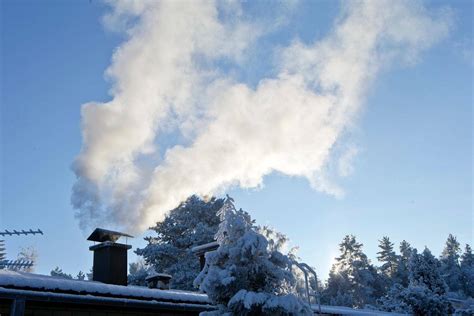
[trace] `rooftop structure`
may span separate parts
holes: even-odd
[[[210,303],[207,295],[189,291],[150,289],[146,287],[105,284],[101,282],[74,280],[35,274],[4,270],[0,270],[0,315],[26,315],[31,311],[40,312],[45,315],[51,315],[67,311],[75,310],[83,312],[89,312],[91,316],[99,312],[111,314],[126,312],[134,312],[133,315],[156,315],[157,313],[165,315],[197,315],[202,311],[215,309]]]
[[[146,287],[113,285],[92,281],[83,281],[26,273],[4,270],[0,270],[0,314],[20,316],[30,315],[32,311],[51,316],[63,313],[74,316],[74,311],[89,315],[113,315],[117,314],[138,315],[197,315],[201,312],[215,310],[206,294],[194,292],[175,290],[161,290],[156,288],[150,289]],[[351,315],[364,316],[387,315],[395,316],[399,314],[367,309],[354,309],[347,307],[320,305],[321,307],[313,305],[314,314],[333,315]]]
[[[216,309],[206,294],[188,291],[169,290],[169,281],[172,276],[167,274],[157,273],[150,275],[146,280],[150,288],[142,286],[119,285],[104,281],[97,281],[94,275],[94,281],[76,280],[8,270],[0,270],[0,315],[22,316],[27,315],[90,315],[148,315],[196,315],[204,311],[212,311]],[[112,252],[117,249],[125,253],[130,246],[116,243],[113,236],[127,236],[125,234],[104,230],[94,232],[109,232],[102,235],[97,233],[93,239],[104,240],[100,244],[89,247],[94,251],[94,273],[113,273],[105,271],[98,271],[95,263],[97,251]],[[362,316],[383,315],[397,315],[392,313],[386,313],[378,311],[335,306],[313,305],[314,314],[335,315],[358,315]],[[193,248],[193,252],[203,258],[206,252],[217,250],[218,244],[214,242]],[[106,254],[98,261],[105,260],[100,264],[107,268],[106,262],[111,262],[110,271],[116,271],[112,263],[116,264],[111,253]]]

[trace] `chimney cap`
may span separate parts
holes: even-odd
[[[146,281],[157,280],[164,280],[169,281],[172,277],[171,275],[163,273],[153,273],[151,274],[145,278]]]
[[[117,241],[120,237],[124,236],[125,237],[129,237],[133,238],[134,237],[128,234],[110,230],[105,229],[101,228],[96,228],[92,233],[87,239],[87,240],[99,242],[103,242],[108,241],[113,242]]]

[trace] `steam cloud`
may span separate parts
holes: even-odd
[[[352,1],[343,3],[340,15],[329,34],[321,40],[307,44],[295,39],[288,47],[274,49],[274,75],[260,80],[255,87],[239,81],[230,69],[245,68],[249,55],[259,48],[258,40],[285,24],[253,21],[239,3],[204,1],[122,1],[110,3],[111,11],[104,19],[106,26],[124,31],[128,38],[114,53],[107,75],[113,80],[112,100],[106,103],[92,102],[82,106],[83,148],[72,166],[78,179],[73,188],[72,200],[82,228],[104,223],[135,231],[143,230],[162,218],[167,211],[192,194],[206,195],[221,192],[231,186],[250,188],[261,186],[264,176],[276,171],[286,175],[306,177],[313,188],[338,196],[343,194],[342,190],[328,179],[325,171],[329,163],[339,159],[340,176],[347,175],[352,168],[350,162],[358,149],[350,145],[345,153],[335,155],[335,149],[353,125],[368,89],[380,71],[396,63],[415,63],[420,54],[448,34],[451,24],[449,10],[430,11],[415,1]],[[291,12],[291,6],[285,6],[275,21],[284,21],[285,12]],[[177,139],[172,145],[158,147],[162,139]]]

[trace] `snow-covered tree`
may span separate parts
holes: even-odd
[[[19,261],[36,263],[38,258],[38,252],[34,247],[30,246],[30,247],[21,248],[20,251],[17,256],[17,260]],[[34,272],[34,265],[26,267],[24,267],[12,268],[16,270],[27,272]]]
[[[85,273],[84,273],[81,271],[79,271],[76,277],[77,280],[85,280],[86,276]]]
[[[341,305],[362,307],[366,304],[370,304],[374,302],[374,286],[377,276],[376,271],[371,265],[367,257],[362,250],[363,244],[357,242],[354,235],[346,235],[339,246],[341,255],[336,258],[336,262],[332,267],[326,288],[323,294],[323,298],[325,302],[337,305]]]
[[[90,268],[88,273],[86,273],[86,276],[88,280],[93,280],[93,272],[92,268]]]
[[[468,296],[474,297],[474,255],[472,252],[471,246],[468,244],[466,244],[464,253],[462,254],[460,262],[461,276],[461,283],[463,292]]]
[[[410,284],[417,286],[425,286],[431,291],[436,294],[442,295],[447,292],[447,287],[440,273],[440,264],[438,260],[434,257],[429,249],[425,247],[424,251],[420,255],[413,251],[410,261]]]
[[[396,275],[396,282],[400,283],[403,287],[407,287],[409,283],[409,263],[411,256],[412,252],[412,248],[411,246],[407,241],[403,240],[400,244],[399,251],[400,249],[400,254],[398,258],[397,270]]]
[[[440,271],[450,291],[456,292],[462,289],[461,283],[462,275],[459,261],[461,250],[460,245],[456,238],[451,234],[449,234],[444,248],[440,257],[441,267]]]
[[[394,245],[386,235],[379,242],[379,247],[380,251],[377,252],[377,260],[383,264],[377,269],[381,272],[377,276],[377,283],[380,283],[382,290],[379,296],[381,296],[385,294],[388,288],[390,288],[393,284],[398,282],[397,277],[399,257],[396,254],[394,250]]]
[[[392,312],[401,313],[408,313],[413,312],[406,298],[407,289],[400,284],[396,282],[389,290],[386,295],[380,298],[377,302],[378,307],[383,310]]]
[[[58,267],[57,267],[51,271],[50,274],[51,276],[56,277],[68,279],[73,279],[72,275],[67,273],[63,272],[63,270]]]
[[[221,220],[216,236],[220,248],[206,254],[206,263],[204,268],[195,280],[195,285],[209,296],[210,300],[218,306],[218,310],[212,314],[219,315],[225,314],[232,315],[312,315],[310,308],[293,294],[295,279],[291,272],[291,261],[289,257],[284,255],[268,242],[267,238],[259,232],[249,214],[241,210],[236,210],[232,199],[228,197],[218,214]]]
[[[278,251],[282,252],[289,251],[293,255],[296,250],[295,246],[291,249],[286,249],[289,244],[289,238],[284,234],[268,226],[257,226],[257,232],[263,235],[268,241],[268,246],[271,251]]]
[[[129,273],[127,277],[127,280],[128,284],[133,285],[146,286],[146,277],[150,275],[153,271],[153,268],[150,267],[146,265],[145,264],[143,260],[137,260],[136,262],[132,263],[129,264]]]
[[[454,311],[446,296],[447,287],[440,273],[440,263],[431,253],[427,247],[422,254],[418,254],[416,250],[412,250],[412,254],[409,264],[409,286],[405,288],[398,284],[394,285],[385,297],[381,298],[378,302],[381,308],[388,311],[408,313],[416,315],[448,315]]]
[[[346,306],[352,307],[354,305],[354,301],[353,296],[351,292],[351,283],[347,274],[345,271],[339,271],[335,263],[331,268],[326,286],[322,294],[322,302],[329,305]]]
[[[50,275],[54,277],[56,277],[68,279],[85,280],[87,275],[84,272],[80,271],[79,271],[74,279],[73,275],[72,275],[65,272],[60,268],[59,267],[55,267],[54,269],[50,271]],[[90,277],[89,280],[92,280],[92,277]]]
[[[389,237],[384,236],[379,242],[380,251],[376,253],[378,254],[377,258],[382,264],[380,267],[381,272],[386,276],[390,278],[393,277],[396,271],[398,263],[398,258],[393,248],[394,244],[390,241]]]
[[[298,247],[289,247],[289,238],[285,234],[281,233],[270,227],[266,226],[257,226],[257,232],[263,235],[267,239],[269,251],[277,251],[287,255],[291,260],[295,261],[299,261],[297,254]],[[294,265],[292,267],[292,273],[296,280],[295,290],[298,297],[302,299],[307,299],[306,287],[306,283],[304,274],[301,269]],[[308,282],[311,290],[321,292],[321,284],[315,279],[314,275],[310,274],[308,276]]]
[[[169,274],[173,276],[170,283],[171,288],[187,290],[193,290],[193,281],[200,272],[199,262],[196,257],[191,251],[192,247],[208,243],[213,241],[219,224],[219,217],[216,215],[218,210],[222,207],[223,199],[210,198],[209,200],[203,200],[196,196],[192,196],[182,203],[176,208],[170,211],[164,221],[158,223],[152,228],[157,234],[157,236],[144,238],[149,243],[144,248],[136,250],[137,255],[143,256],[146,265],[153,268],[157,272]]]
[[[292,261],[299,261],[300,259],[297,255],[298,247],[289,247],[289,238],[284,234],[268,226],[257,226],[257,232],[265,236],[268,242],[268,247],[270,251],[278,251],[288,256]],[[305,300],[307,299],[306,286],[306,282],[304,274],[301,269],[296,266],[296,264],[292,266],[292,273],[296,280],[295,290],[298,297]],[[308,276],[308,284],[312,294],[315,290],[318,294],[322,292],[322,286],[318,279],[311,273]],[[313,302],[318,301],[313,297]],[[312,270],[316,270],[313,266]]]
[[[450,314],[454,311],[450,303],[444,295],[435,294],[425,286],[421,286],[409,285],[408,288],[403,288],[400,284],[396,284],[388,293],[387,295],[379,300],[381,310],[422,316],[427,315],[437,315],[441,316]]]
[[[295,290],[295,294],[301,299],[307,301],[306,282],[305,277],[303,271],[295,265],[293,265],[292,273],[296,279]],[[319,295],[323,290],[323,286],[320,282],[320,280],[315,278],[313,274],[309,273],[308,276],[308,284],[310,288],[310,294],[315,294]],[[314,303],[318,302],[317,298],[311,296],[311,302]],[[310,267],[314,270],[316,268]]]

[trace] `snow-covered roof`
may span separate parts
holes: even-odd
[[[0,270],[0,288],[17,289],[65,293],[69,293],[130,299],[139,299],[181,303],[206,304],[211,304],[207,295],[195,292],[175,290],[170,290],[150,289],[146,287],[113,285],[92,281],[73,280],[56,277],[14,271]]]
[[[321,312],[327,314],[348,315],[365,316],[388,315],[393,316],[400,315],[404,315],[406,314],[401,314],[367,309],[356,309],[348,307],[341,306],[337,306],[321,305]],[[311,305],[312,309],[317,312],[319,311],[319,305]]]
[[[176,305],[189,304],[196,306],[206,306],[213,309],[207,295],[195,292],[175,290],[170,290],[150,289],[146,287],[113,285],[94,281],[82,281],[29,273],[5,270],[0,270],[0,294],[4,290],[24,291],[20,294],[24,294],[39,293],[35,295],[54,296],[60,295],[65,296],[80,296],[85,299],[116,300],[123,302],[128,302],[145,301],[151,304],[160,302],[169,303],[175,303]],[[346,307],[321,305],[321,312],[329,314],[369,316],[380,315],[397,315],[397,314],[365,309],[354,309]],[[317,312],[319,309],[318,305],[312,305],[312,309]]]
[[[171,275],[163,273],[152,273],[148,275],[145,279],[146,280],[148,280],[156,278],[171,279],[172,277]]]

